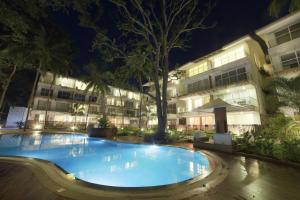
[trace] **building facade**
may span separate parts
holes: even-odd
[[[227,120],[229,131],[239,134],[251,129],[255,126],[262,124],[266,115],[266,104],[264,90],[264,80],[279,76],[289,78],[300,75],[300,12],[296,12],[280,19],[254,32],[254,36],[247,35],[225,46],[218,50],[184,65],[175,70],[170,72],[168,86],[168,128],[183,130],[206,129],[213,129],[215,125],[214,113],[196,111],[203,105],[215,99],[220,99],[241,109],[227,112]],[[86,84],[75,79],[63,77],[57,77],[51,87],[53,75],[48,73],[39,80],[34,100],[33,107],[29,114],[30,125],[34,128],[41,128],[45,126],[77,128],[96,124],[98,119],[106,113],[111,123],[118,127],[131,126],[137,126],[149,128],[157,125],[156,111],[155,104],[151,99],[143,98],[140,94],[116,88],[110,86],[110,92],[104,97],[90,90],[86,91]],[[287,115],[292,116],[299,114],[291,108],[283,107],[282,111]],[[179,72],[181,76],[173,76]],[[261,44],[262,40],[265,45]]]
[[[265,73],[269,73],[268,78],[277,76],[292,77],[299,75],[300,63],[300,12],[297,12],[281,19],[256,31],[255,35],[265,42],[267,48],[265,52],[257,37],[247,35],[229,44],[214,52],[186,64],[171,72],[168,85],[168,127],[184,130],[187,129],[213,129],[215,122],[213,113],[201,112],[195,110],[214,99],[220,99],[234,106],[240,107],[240,110],[236,110],[231,112],[227,112],[227,119],[229,131],[239,134],[251,129],[256,125],[261,125],[266,114],[266,108],[265,95],[263,91],[264,82],[267,78]],[[172,76],[179,71],[182,76],[178,79],[172,81]],[[289,108],[284,108],[284,112],[288,115],[294,112]],[[153,120],[152,125],[158,122]]]
[[[105,114],[110,122],[112,124],[117,127],[134,126],[139,126],[140,114],[141,95],[138,93],[113,87],[109,86],[109,91],[104,97],[97,92],[93,92],[93,87],[86,91],[87,84],[76,79],[59,76],[56,77],[52,85],[53,74],[47,73],[41,77],[37,86],[32,108],[29,114],[29,127],[36,129],[47,128],[78,129],[83,129],[88,126],[96,125],[99,119]]]

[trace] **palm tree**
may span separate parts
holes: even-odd
[[[8,88],[17,70],[23,68],[29,67],[28,62],[28,60],[30,52],[27,47],[27,41],[22,38],[12,35],[6,34],[8,35],[1,35],[0,37],[0,41],[2,45],[0,51],[0,62],[1,88],[0,105],[0,109],[2,108],[5,96]]]
[[[93,61],[86,65],[85,68],[88,74],[88,76],[84,76],[83,79],[87,84],[86,91],[87,92],[92,89],[92,94],[97,93],[101,100],[101,114],[106,117],[106,112],[105,103],[106,105],[105,98],[105,94],[109,92],[110,90],[109,85],[108,87],[108,82],[111,77],[112,76],[110,72],[104,70],[103,64],[96,61]],[[85,128],[87,128],[88,124],[88,117],[90,109],[91,102],[89,100],[88,105],[88,107],[86,115],[86,124]]]
[[[129,55],[126,65],[124,66],[126,69],[125,71],[127,80],[134,79],[137,83],[136,85],[138,86],[137,89],[139,92],[140,97],[139,106],[139,120],[138,125],[139,123],[139,128],[141,128],[142,114],[142,106],[144,94],[143,81],[147,75],[151,72],[147,69],[150,67],[146,65],[148,64],[144,58],[145,56],[145,52],[141,49],[138,48]]]
[[[35,34],[31,43],[31,53],[30,57],[32,58],[32,63],[36,63],[33,68],[36,70],[36,73],[29,100],[27,106],[28,110],[25,121],[24,130],[27,128],[28,118],[32,104],[38,81],[41,74],[53,69],[57,70],[58,69],[63,69],[68,67],[72,53],[70,53],[73,49],[70,41],[67,36],[61,31],[57,27],[47,23],[47,26],[40,26],[38,30],[36,30],[36,36]]]
[[[299,112],[300,110],[300,76],[297,77],[289,79],[283,78],[275,78],[271,83],[271,90],[272,94],[277,96],[278,97],[281,104],[285,106],[289,106],[289,107],[293,108]]]
[[[272,0],[269,6],[268,11],[269,9],[269,14],[272,16],[278,17],[281,11],[286,7],[288,8],[290,13],[300,9],[300,0]]]
[[[77,123],[76,125],[77,118],[76,120],[77,116],[82,115],[84,115],[85,111],[84,107],[80,104],[79,103],[75,103],[73,104],[72,105],[72,109],[71,107],[72,111],[71,110],[72,114],[73,115],[75,116],[74,125],[73,124],[74,128],[75,130]]]

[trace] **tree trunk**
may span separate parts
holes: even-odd
[[[12,79],[12,78],[14,75],[16,71],[17,67],[17,65],[13,65],[13,69],[5,83],[3,89],[0,100],[0,109],[2,108],[6,93]],[[1,115],[0,117],[1,119]]]
[[[139,106],[139,120],[138,124],[140,130],[141,128],[142,114],[142,102],[143,92],[142,94],[143,88],[141,78],[141,76],[139,76],[139,83],[140,89],[139,93],[140,97]]]
[[[56,73],[53,74],[53,79],[51,83],[47,99],[46,109],[45,111],[45,115],[44,130],[48,124],[48,112],[50,99],[51,95],[51,90],[52,92],[53,87],[56,77]],[[53,93],[52,94],[53,96]]]
[[[88,98],[88,106],[86,116],[86,120],[85,129],[87,129],[88,125],[88,119],[90,107],[91,104]],[[92,94],[93,96],[94,93],[94,89],[93,87]]]
[[[101,110],[102,116],[104,118],[106,118],[106,100],[105,96],[103,92],[102,91],[100,95],[101,101],[100,99],[101,103],[100,101],[101,105],[101,109],[100,107]]]
[[[168,52],[166,42],[166,38],[165,40],[162,47],[163,51],[162,62],[163,67],[162,74],[162,99],[160,104],[161,106],[160,111],[161,113],[159,117],[158,118],[159,122],[158,131],[158,139],[163,142],[166,140],[166,136],[167,118],[167,108],[168,104],[167,103],[167,87],[168,83],[169,63]]]
[[[25,131],[28,125],[28,119],[29,115],[33,100],[36,90],[37,84],[40,76],[41,62],[40,65],[36,72],[36,74],[33,86],[31,92],[30,97],[28,101],[27,108],[28,109],[27,112],[25,120],[24,128],[22,129]]]
[[[124,110],[125,106],[124,108],[125,104],[123,107],[123,98],[122,97],[120,88],[119,87],[119,92],[121,104],[121,112],[122,126],[123,129],[124,125],[124,112],[125,108]]]

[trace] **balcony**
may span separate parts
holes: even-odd
[[[257,107],[257,100],[252,97],[245,97],[247,98],[243,98],[227,99],[225,100],[227,103],[235,105],[239,105],[244,107],[251,108],[249,109]]]

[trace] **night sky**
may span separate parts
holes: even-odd
[[[259,28],[277,19],[269,16],[267,10],[269,0],[217,0],[217,5],[208,19],[208,23],[217,22],[216,27],[208,30],[197,30],[192,33],[192,38],[190,44],[190,48],[186,50],[175,50],[171,55],[171,66],[178,64],[183,64],[198,58],[220,48],[224,45],[241,37],[247,34],[251,31]],[[78,24],[78,18],[75,13],[71,13],[69,16],[59,13],[55,13],[55,20],[61,27],[71,35],[72,39],[74,40],[79,52],[74,61],[75,66],[81,67],[91,59],[97,59],[100,54],[91,51],[91,44],[95,34],[93,31],[87,28],[80,27]],[[109,7],[104,7],[105,12],[104,15],[113,15],[114,10]],[[113,23],[112,18],[105,18],[107,19],[104,25],[108,26]]]

